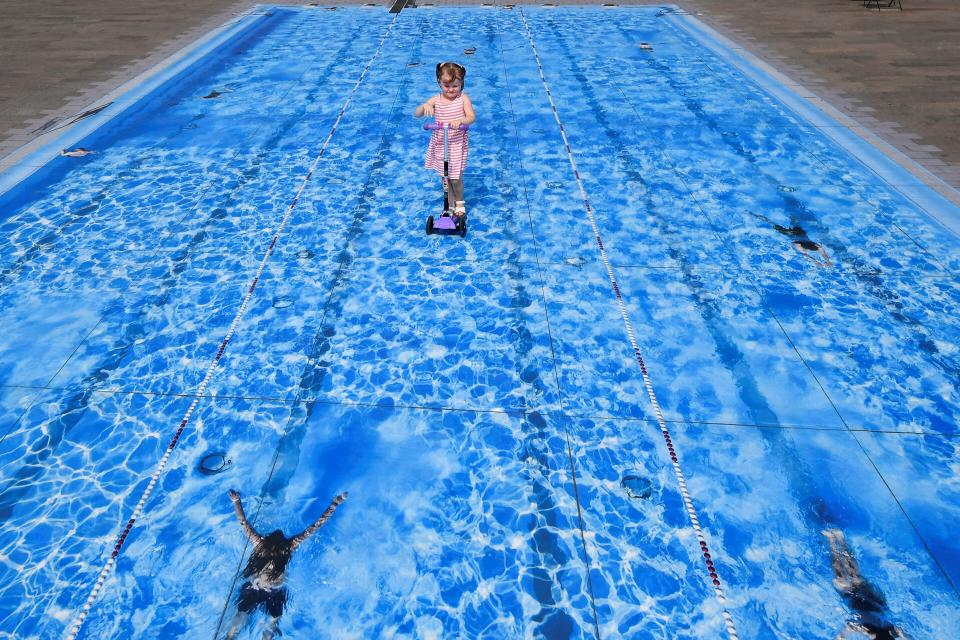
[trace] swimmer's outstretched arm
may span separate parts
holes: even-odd
[[[761,220],[770,224],[774,224],[772,220],[766,216],[761,214],[756,213],[748,210],[747,213],[748,213],[757,218]]]
[[[331,517],[339,505],[343,503],[348,496],[348,492],[343,492],[334,498],[328,507],[316,522],[307,527],[303,532],[291,538],[291,551],[295,549],[317,530],[324,525],[327,520]]]
[[[228,493],[230,499],[233,503],[238,520],[244,532],[252,544],[257,545],[261,544],[262,538],[253,528],[247,520],[241,501],[239,493],[231,489]]]

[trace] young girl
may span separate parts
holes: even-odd
[[[470,99],[463,91],[466,69],[460,65],[452,62],[445,62],[436,65],[436,76],[441,92],[417,107],[414,114],[418,118],[424,116],[435,116],[437,124],[449,124],[448,140],[449,150],[449,169],[448,184],[451,200],[455,203],[454,212],[457,216],[465,215],[464,191],[462,174],[467,162],[468,148],[468,132],[458,130],[461,124],[469,125],[476,121],[476,116]],[[428,147],[425,167],[436,170],[442,177],[444,154],[443,130],[433,131]]]

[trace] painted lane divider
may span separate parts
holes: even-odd
[[[565,130],[548,84],[535,42],[524,12],[521,7],[520,14],[554,116],[559,128],[573,173],[576,179],[600,254],[615,295],[622,320],[624,324],[635,358],[639,365],[648,397],[654,410],[661,433],[667,447],[685,508],[699,543],[701,553],[717,599],[721,606],[727,635],[730,640],[739,640],[732,616],[727,609],[727,601],[717,572],[685,481],[685,477],[668,428],[666,424],[645,363],[638,345],[630,319],[621,292],[601,237],[591,205],[577,167]]]
[[[303,181],[274,233],[271,241],[261,260],[247,292],[199,386],[174,435],[117,541],[109,557],[101,569],[84,605],[78,613],[65,637],[69,640],[75,640],[85,621],[108,576],[115,565],[122,548],[135,523],[142,513],[145,505],[164,470],[173,452],[213,375],[236,329],[244,315],[257,285],[278,241],[290,219],[300,197],[305,189],[347,109],[369,70],[382,51],[383,46],[398,20],[396,14],[381,38],[378,47],[362,71],[347,98]]]

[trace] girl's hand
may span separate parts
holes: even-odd
[[[459,131],[460,125],[461,125],[461,121],[459,120],[455,120],[448,123],[449,129],[452,131]]]
[[[422,107],[424,115],[429,116],[434,116],[435,112],[434,106],[432,102],[428,100],[428,101],[423,104]]]
[[[228,493],[228,495],[231,501],[235,502],[240,499],[240,494],[236,491],[231,489]]]

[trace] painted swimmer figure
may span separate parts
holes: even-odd
[[[81,147],[77,147],[71,150],[66,149],[62,149],[60,153],[61,156],[70,157],[82,157],[97,152]]]
[[[275,530],[267,536],[260,535],[250,524],[246,518],[239,493],[231,490],[228,495],[233,503],[239,523],[254,547],[242,575],[247,579],[241,587],[237,600],[237,612],[226,636],[226,640],[233,640],[244,625],[250,613],[259,608],[272,617],[262,636],[263,640],[269,640],[276,635],[279,618],[282,614],[287,600],[287,591],[283,585],[286,567],[296,548],[321,527],[333,514],[349,495],[345,492],[335,497],[322,515],[302,532],[290,538],[285,537],[281,530]]]
[[[837,529],[826,529],[822,533],[829,541],[831,553],[831,563],[834,574],[833,584],[839,593],[843,596],[851,610],[856,614],[856,619],[848,621],[842,630],[836,635],[836,640],[868,639],[873,640],[892,640],[905,639],[907,636],[887,619],[889,614],[886,600],[880,591],[860,574],[859,567],[846,542],[843,532]]]
[[[786,236],[792,240],[792,246],[807,258],[813,262],[819,267],[829,267],[833,266],[825,249],[819,243],[815,242],[809,238],[806,231],[798,225],[790,227],[785,227],[774,222],[765,216],[750,212],[756,217],[772,225],[775,231]]]

